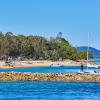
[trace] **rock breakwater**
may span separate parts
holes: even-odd
[[[100,82],[100,74],[66,74],[58,73],[60,74],[48,73],[23,73],[9,72],[1,72],[0,75],[0,81],[58,81],[73,82]]]

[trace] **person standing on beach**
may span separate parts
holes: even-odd
[[[81,69],[80,69],[83,73],[83,64],[81,62]]]

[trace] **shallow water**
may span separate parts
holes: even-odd
[[[0,100],[100,100],[100,83],[87,83],[81,82],[83,83],[77,82],[0,82]]]
[[[30,67],[26,68],[21,68],[7,69],[0,69],[0,72],[13,72],[11,71],[16,72],[32,72],[37,73],[35,72],[42,73],[75,73],[79,71],[80,70],[80,66],[71,66],[57,67],[51,67],[47,66],[49,67],[42,67],[28,68]],[[89,68],[90,70],[94,70],[94,69],[98,71],[100,70],[100,66],[98,69],[94,68]],[[86,70],[86,67],[84,67],[84,70]]]

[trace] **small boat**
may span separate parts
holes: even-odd
[[[89,33],[88,35],[88,42],[87,55],[87,64],[86,68],[87,66],[87,70],[83,71],[78,71],[77,74],[100,74],[100,72],[95,70],[89,70],[89,68],[97,68],[97,70],[100,65],[94,64],[90,64],[89,61],[89,56],[88,58],[89,50]]]
[[[78,71],[77,74],[100,74],[99,72],[94,70],[95,71],[91,70],[87,70],[85,71],[81,72],[83,71]]]
[[[50,67],[63,67],[63,65],[59,64],[51,64]]]
[[[98,68],[100,65],[87,63],[87,67],[91,67],[89,68],[93,67]]]
[[[83,71],[80,71],[76,72],[76,74],[84,74],[84,72]]]
[[[93,70],[88,70],[88,68],[94,68],[98,69],[98,68],[100,65],[94,64],[89,63],[89,33],[88,36],[88,42],[87,55],[87,71],[86,69],[85,73],[94,74],[100,74],[99,71]]]

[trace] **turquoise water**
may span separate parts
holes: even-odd
[[[37,73],[35,72],[42,73],[75,73],[79,71],[80,70],[80,66],[68,66],[70,67],[66,66],[64,67],[44,67],[40,68],[42,67],[28,68],[21,68],[7,69],[0,69],[0,72],[13,72],[11,71],[16,72],[32,72]],[[98,69],[94,68],[89,68],[90,70],[94,70],[94,69],[98,71],[100,70],[100,66]],[[84,70],[86,70],[86,67],[84,67]]]
[[[100,100],[100,83],[87,83],[81,82],[83,83],[77,82],[0,82],[0,100]]]

